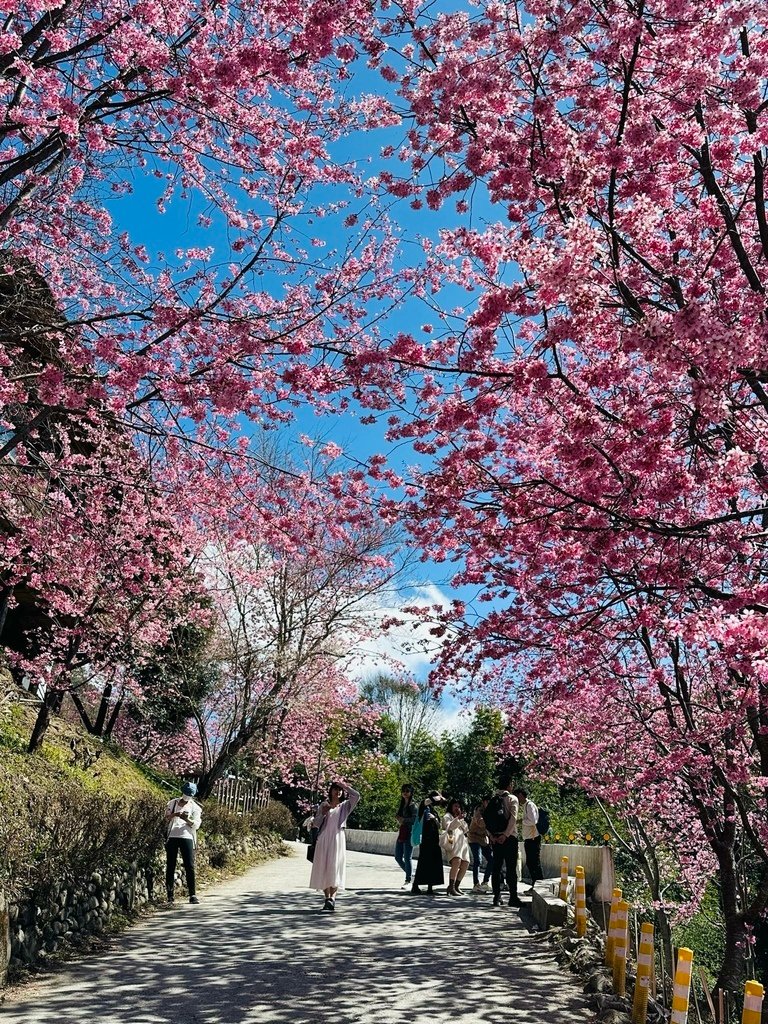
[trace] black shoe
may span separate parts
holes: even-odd
[[[508,904],[511,907],[521,907],[522,905],[521,901],[516,897],[510,897]]]
[[[189,898],[189,902],[190,904],[199,905],[200,901],[195,895],[194,895]]]
[[[498,907],[502,906],[502,901],[500,897],[494,897],[493,902],[493,907]]]
[[[419,895],[421,894],[421,890],[418,885],[414,883],[410,891],[411,894],[415,894]]]
[[[327,911],[331,909],[331,902],[329,898],[325,898],[324,904],[322,908],[322,911]]]
[[[328,910],[331,912],[335,912],[335,899],[331,898],[329,901],[330,906],[329,904]]]

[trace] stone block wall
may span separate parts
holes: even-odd
[[[8,910],[10,948],[7,952],[10,966],[31,965],[39,962],[68,940],[102,932],[116,914],[129,914],[150,902],[153,896],[157,866],[141,867],[135,864],[123,869],[94,873],[87,884],[76,887],[65,882],[55,883],[44,896],[38,893],[34,899],[18,903],[10,903]]]

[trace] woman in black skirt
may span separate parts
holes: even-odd
[[[419,804],[419,819],[422,823],[422,833],[418,859],[411,892],[418,895],[421,891],[420,885],[426,885],[428,894],[433,894],[433,886],[444,886],[444,876],[442,852],[439,843],[440,821],[437,806],[445,804],[445,800],[439,792],[433,792]]]

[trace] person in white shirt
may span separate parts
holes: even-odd
[[[533,885],[544,877],[541,866],[541,849],[542,837],[539,833],[537,827],[539,812],[534,802],[528,798],[526,790],[519,788],[515,790],[522,812],[522,835],[525,851],[526,862],[531,879]]]
[[[178,854],[180,852],[185,873],[190,904],[200,904],[196,895],[195,858],[196,835],[201,823],[202,809],[193,798],[197,792],[197,785],[187,781],[182,787],[181,796],[170,801],[167,806],[165,820],[167,829],[166,838],[166,889],[168,901],[174,902],[175,873]]]

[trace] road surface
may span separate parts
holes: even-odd
[[[349,852],[346,892],[340,894],[335,915],[320,912],[323,897],[306,889],[309,873],[304,847],[292,846],[290,856],[261,865],[238,878],[201,893],[200,906],[183,903],[155,914],[112,941],[108,949],[15,990],[0,1008],[1,1024],[490,1024],[585,1024],[591,1017],[577,983],[559,969],[545,946],[532,940],[516,909],[491,909],[491,896],[414,896],[398,890],[404,876],[388,857]]]

